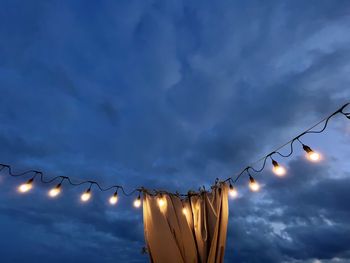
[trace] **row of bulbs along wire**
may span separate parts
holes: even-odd
[[[304,144],[302,144],[303,149],[306,153],[305,155],[306,159],[312,162],[319,162],[322,158],[321,154],[313,150],[308,146]],[[286,175],[287,171],[285,167],[281,165],[275,160],[270,156],[269,156],[272,162],[272,170],[275,175],[279,177],[282,177]],[[254,178],[247,170],[249,177],[249,187],[251,191],[256,192],[260,190],[260,186],[259,184]],[[238,192],[236,188],[230,183],[229,188],[229,193],[232,198],[236,198],[238,196]]]
[[[317,162],[321,160],[321,154],[313,150],[309,146],[302,144],[303,149],[306,153],[306,157],[309,161],[313,162]],[[281,165],[275,160],[270,156],[272,163],[272,170],[275,175],[281,177],[285,176],[287,171],[285,167]],[[48,192],[48,196],[52,198],[56,198],[61,194],[62,188],[62,183],[65,178],[62,178],[61,182],[52,188]],[[26,193],[30,191],[33,187],[34,177],[17,187],[20,193]],[[260,185],[248,171],[249,179],[249,187],[251,191],[256,192],[260,190]],[[86,191],[81,194],[80,198],[82,202],[88,202],[92,196],[91,185]],[[236,188],[230,182],[229,187],[229,193],[230,197],[234,198],[238,198],[238,192]],[[112,205],[116,205],[118,201],[118,190],[116,190],[113,195],[109,199],[109,203]],[[157,199],[159,207],[164,207],[166,203],[166,200],[162,194],[159,194]],[[141,207],[141,197],[140,192],[138,196],[134,201],[132,205],[137,208]]]
[[[245,171],[249,177],[249,187],[251,191],[256,192],[260,190],[260,185],[249,172],[249,169],[259,173],[265,168],[266,160],[270,157],[272,164],[272,170],[275,175],[282,178],[287,173],[287,169],[272,158],[272,155],[276,153],[284,157],[289,157],[293,152],[293,145],[294,141],[298,141],[301,145],[306,154],[305,155],[308,160],[312,162],[319,162],[322,158],[321,154],[315,151],[303,143],[300,139],[303,135],[310,133],[321,133],[326,129],[329,120],[337,114],[341,114],[350,120],[350,113],[343,110],[350,105],[348,102],[339,109],[307,130],[300,134],[296,137],[279,148],[281,148],[290,143],[291,150],[289,154],[283,155],[276,150],[260,160],[263,160],[263,165],[261,169],[257,170],[250,166],[246,167],[234,180],[231,177],[222,182],[225,183],[229,183],[229,196],[233,198],[238,198],[238,191],[234,186],[236,182]],[[101,188],[98,183],[91,181],[86,181],[79,184],[73,184],[68,177],[59,176],[61,179],[60,183],[48,191],[48,197],[55,198],[61,194],[63,182],[66,178],[71,185],[79,185],[90,182],[90,186],[86,191],[81,194],[80,198],[82,202],[88,202],[92,196],[92,192],[91,188],[94,183],[103,191],[106,191],[113,188],[117,188],[113,195],[109,199],[109,203],[112,205],[116,205],[118,201],[118,188],[122,190],[124,194],[128,196],[138,191],[138,195],[133,204],[135,208],[140,208],[142,204],[141,196],[141,192],[145,190],[144,188],[136,189],[129,194],[125,193],[123,187],[119,186],[113,186],[106,189]],[[22,184],[17,188],[20,193],[28,193],[33,187],[33,183],[36,175],[40,174],[42,177],[42,173],[38,172],[26,182]],[[166,199],[163,193],[157,192],[157,202],[160,208],[166,207]],[[312,131],[313,128],[322,123],[325,122],[323,128],[318,131]],[[184,207],[182,212],[186,215],[188,210]],[[11,174],[10,166],[7,166],[9,169],[9,173]],[[49,183],[55,180],[55,179],[44,183]],[[6,165],[2,165],[1,171]],[[33,171],[28,171],[21,175],[28,173]],[[186,195],[179,195],[182,196],[190,196],[190,194]]]

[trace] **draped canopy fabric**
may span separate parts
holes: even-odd
[[[213,188],[211,192],[202,192],[201,194],[192,196],[186,200],[181,200],[177,195],[163,195],[161,206],[159,202],[159,196],[153,196],[145,193],[143,207],[144,227],[145,239],[149,253],[151,262],[158,263],[218,263],[223,262],[226,239],[228,216],[228,189],[225,184],[221,184]]]

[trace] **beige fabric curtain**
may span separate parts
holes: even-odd
[[[216,187],[210,193],[204,192],[198,195],[193,195],[187,200],[183,201],[178,196],[172,195],[154,196],[144,193],[143,209],[145,240],[147,245],[150,257],[150,261],[156,263],[218,263],[223,262],[226,239],[228,216],[228,188],[225,184],[221,184]]]

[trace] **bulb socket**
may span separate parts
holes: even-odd
[[[279,165],[277,161],[273,160],[272,161],[272,165],[275,167],[279,167]]]
[[[34,180],[34,178],[29,179],[26,183],[27,184],[32,184],[32,183]]]
[[[308,146],[303,144],[302,147],[303,145],[303,150],[308,153],[310,153],[314,151]]]

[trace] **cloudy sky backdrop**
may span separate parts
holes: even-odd
[[[50,176],[65,175],[77,178],[98,180],[104,184],[121,184],[129,189],[142,185],[151,188],[185,191],[204,185],[209,186],[217,177],[226,178],[325,116],[350,99],[350,1],[322,1],[154,1],[28,1],[0,0],[0,162],[12,164],[19,171],[29,168],[40,169]],[[256,177],[263,186],[261,193],[253,194],[247,191],[247,179],[243,177],[239,184],[240,198],[231,202],[226,257],[226,262],[269,263],[309,263],[350,262],[350,123],[345,117],[333,119],[326,134],[305,137],[305,142],[325,155],[324,163],[316,165],[304,161],[302,149],[297,148],[293,158],[281,161],[288,166],[288,176],[282,180],[273,176],[269,168]],[[24,179],[10,178],[3,173],[0,178],[0,259],[1,263],[32,262],[102,262],[148,262],[147,256],[140,253],[144,243],[141,211],[131,208],[132,198],[120,198],[117,207],[109,207],[106,200],[111,193],[95,194],[91,202],[81,205],[78,195],[86,188],[63,188],[63,194],[56,201],[46,198],[47,187],[36,185],[33,192],[25,196],[17,194],[15,188]]]

